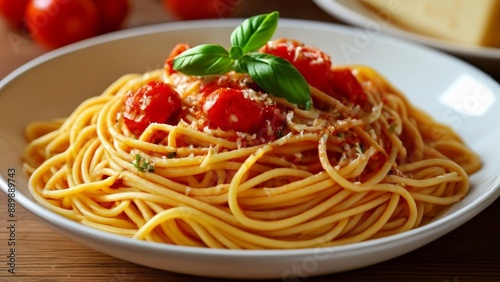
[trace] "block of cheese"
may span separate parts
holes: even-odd
[[[361,0],[367,5],[374,9],[383,16],[383,20],[388,20],[408,30],[429,36],[465,44],[486,46],[493,47],[500,47],[500,0]]]

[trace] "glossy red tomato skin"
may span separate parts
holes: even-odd
[[[23,25],[24,21],[23,19],[25,10],[29,0],[0,0],[0,14],[13,28],[21,29]]]
[[[130,2],[127,0],[93,0],[98,12],[99,26],[97,34],[101,34],[111,32],[120,29],[124,23],[131,8]]]
[[[227,88],[219,88],[206,96],[203,105],[202,110],[208,121],[209,127],[214,128],[219,128],[225,131],[233,130],[250,134],[255,133],[263,122],[264,118],[264,109],[258,102],[246,97],[242,90]]]
[[[164,67],[165,70],[168,75],[170,75],[176,72],[173,68],[173,61],[175,57],[190,48],[191,47],[187,44],[183,43],[178,43],[171,51],[165,62]]]
[[[163,0],[164,7],[166,8],[168,12],[172,14],[181,20],[207,19],[208,18],[222,18],[231,14],[237,7],[243,1],[237,0]]]
[[[333,68],[328,75],[329,87],[326,92],[331,96],[338,98],[345,98],[349,101],[355,104],[362,104],[366,103],[368,98],[361,85],[353,74],[351,69],[347,68]]]
[[[162,82],[152,81],[138,89],[137,91],[128,93],[125,98],[125,108],[123,114],[124,121],[127,126],[134,134],[139,135],[143,132],[148,125],[152,123],[164,123],[175,124],[178,120],[178,116],[181,110],[181,105],[182,103],[179,94],[169,85]]]
[[[25,15],[25,20],[29,31],[33,39],[49,49],[55,49],[93,36],[97,34],[99,22],[98,21],[98,12],[96,7],[92,1],[84,0],[67,0],[63,1],[51,0],[30,0],[26,8]]]
[[[274,41],[269,41],[265,46],[261,48],[262,52],[275,55],[284,58],[293,64],[304,77],[308,83],[317,88],[324,91],[328,85],[328,73],[332,65],[330,57],[319,49],[312,46],[308,46],[298,41],[285,39],[279,39]]]

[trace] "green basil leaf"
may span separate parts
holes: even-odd
[[[236,60],[240,58],[244,55],[242,50],[241,47],[237,46],[232,46],[229,51],[230,57],[231,58]]]
[[[268,42],[272,37],[277,27],[278,23],[279,13],[275,11],[271,13],[254,16],[247,19],[234,30],[231,35],[231,44],[241,47],[244,54],[250,52],[255,51]]]
[[[288,61],[280,57],[269,54],[257,53],[250,53],[243,56],[237,63],[237,68],[248,73],[259,86],[267,92],[275,96],[284,98],[288,101],[295,104],[303,105],[307,108],[310,107],[310,88],[308,83],[299,71]]]
[[[173,69],[188,75],[196,75],[200,76],[205,75],[209,75],[224,74],[232,70],[234,60],[230,58],[229,53],[225,48],[219,45],[211,44],[202,44],[189,49],[176,56],[173,61]]]

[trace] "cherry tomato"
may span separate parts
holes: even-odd
[[[173,60],[176,56],[180,54],[186,50],[190,48],[190,47],[188,44],[180,43],[176,45],[172,50],[165,62],[164,68],[167,74],[170,75],[177,71],[173,70]]]
[[[126,18],[130,9],[130,5],[128,0],[93,0],[93,2],[96,6],[98,13],[99,23],[99,27],[98,34],[102,34],[120,29]]]
[[[138,89],[137,91],[128,93],[125,99],[125,109],[123,115],[125,123],[130,130],[137,135],[141,134],[150,123],[165,123],[176,124],[181,108],[181,100],[179,94],[168,84],[161,82],[152,81]]]
[[[5,18],[7,22],[11,25],[16,28],[21,29],[24,21],[23,20],[25,9],[29,0],[0,0],[0,15]]]
[[[350,101],[356,104],[361,104],[367,102],[367,96],[358,80],[356,78],[352,73],[351,69],[347,68],[335,68],[330,71],[328,76],[328,80],[330,84],[330,88],[327,91],[328,94],[334,97],[338,97],[338,95],[346,98]]]
[[[272,54],[284,58],[293,64],[304,77],[308,83],[317,88],[324,91],[328,85],[327,77],[332,64],[329,56],[318,49],[314,47],[304,45],[304,44],[294,40],[282,39],[268,42],[265,46],[261,48],[261,52]]]
[[[97,34],[99,21],[97,9],[92,1],[84,0],[67,0],[63,1],[53,0],[30,0],[26,8],[25,18],[28,29],[34,40],[51,49],[61,47],[68,44],[91,37]]]
[[[226,16],[230,14],[241,4],[242,0],[163,0],[164,6],[167,10],[167,11],[173,13],[177,17],[182,20],[188,20],[210,18],[221,18]]]
[[[274,105],[270,105],[265,107],[264,114],[264,123],[259,126],[260,130],[258,133],[258,137],[263,137],[267,142],[275,140],[281,138],[283,131],[286,125],[286,119],[285,112]]]
[[[212,128],[219,128],[225,131],[233,130],[248,133],[253,133],[257,131],[264,120],[265,116],[264,115],[263,106],[258,102],[244,96],[243,91],[230,88],[219,88],[208,95],[204,101],[202,109],[208,120],[209,126]]]

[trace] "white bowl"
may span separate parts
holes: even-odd
[[[500,150],[493,150],[500,137],[500,127],[495,126],[500,116],[499,94],[500,86],[483,73],[471,66],[442,53],[386,37],[380,34],[361,35],[361,31],[325,23],[281,19],[276,37],[290,37],[317,46],[331,55],[335,64],[360,63],[376,68],[408,96],[412,102],[428,111],[439,120],[451,124],[484,161],[484,168],[471,178],[472,188],[470,194],[434,221],[422,227],[398,235],[337,247],[290,250],[223,250],[187,247],[153,243],[124,238],[87,227],[49,211],[35,202],[28,191],[27,178],[22,172],[20,157],[24,147],[23,130],[29,122],[67,115],[85,98],[97,95],[108,85],[124,73],[143,72],[161,67],[172,47],[179,42],[187,42],[193,45],[204,43],[218,43],[228,46],[230,33],[242,20],[218,20],[163,24],[127,30],[95,38],[56,50],[40,57],[19,68],[0,82],[0,157],[1,187],[6,193],[8,168],[16,169],[15,179],[17,186],[15,200],[51,227],[76,241],[109,255],[142,265],[174,272],[211,277],[240,278],[287,278],[299,274],[304,277],[345,271],[381,262],[409,252],[434,240],[466,222],[484,209],[499,196]],[[464,86],[471,91],[465,93],[468,103],[477,103],[461,108],[445,99],[463,92]]]

